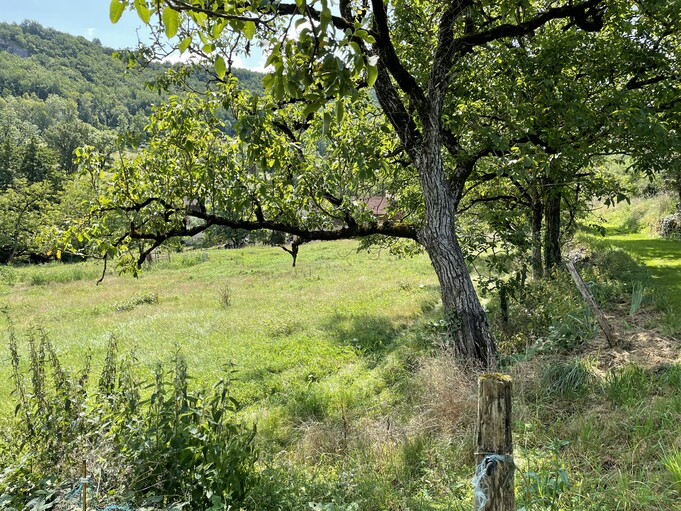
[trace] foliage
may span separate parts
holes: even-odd
[[[121,231],[97,234],[99,254],[126,254],[134,241],[146,243],[143,253],[176,236],[193,235],[217,225],[237,230],[271,229],[295,235],[290,251],[295,260],[299,246],[309,241],[362,237],[385,244],[385,237],[417,241],[431,257],[440,282],[450,345],[461,355],[492,367],[496,361],[496,349],[465,263],[475,254],[494,252],[496,271],[520,273],[531,249],[533,273],[539,276],[559,264],[561,244],[573,234],[577,218],[585,213],[588,200],[597,197],[609,203],[625,198],[623,187],[599,166],[604,155],[625,154],[645,146],[646,139],[664,128],[664,116],[675,110],[675,102],[650,104],[678,75],[678,4],[641,10],[636,2],[524,2],[519,6],[484,2],[468,4],[429,2],[361,5],[343,1],[335,14],[328,1],[262,2],[256,4],[112,0],[109,18],[115,23],[130,9],[157,35],[169,38],[169,46],[156,41],[142,51],[149,59],[173,49],[199,57],[211,66],[216,83],[206,100],[174,100],[156,111],[148,130],[149,147],[133,161],[116,165],[109,188],[94,211],[115,211],[126,218]],[[234,54],[249,52],[252,44],[260,45],[267,58],[262,94],[243,94],[230,70]],[[216,117],[217,105],[230,110],[235,120],[233,135]],[[467,211],[481,218],[480,235],[470,235],[465,228]],[[367,206],[374,197],[387,199],[386,215]],[[506,275],[492,274],[489,285],[502,287]],[[130,188],[135,192],[127,196],[116,191]],[[661,154],[665,143],[653,148]]]
[[[0,493],[3,504],[21,508],[35,498],[50,506],[69,502],[68,485],[76,479],[81,460],[89,460],[89,471],[98,473],[98,492],[108,499],[123,500],[135,503],[180,504],[198,508],[240,506],[255,483],[254,465],[257,455],[254,446],[255,429],[247,427],[234,418],[239,406],[229,394],[231,370],[209,390],[190,390],[186,364],[179,355],[174,355],[172,368],[166,373],[162,365],[157,365],[154,382],[142,393],[141,383],[134,372],[134,360],[126,356],[119,360],[116,341],[111,339],[97,386],[90,383],[90,355],[79,375],[72,373],[63,367],[51,342],[41,332],[28,337],[29,365],[27,372],[23,367],[16,338],[10,332],[10,347],[16,403],[15,420],[3,428],[0,457],[5,468],[0,477]]]

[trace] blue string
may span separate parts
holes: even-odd
[[[96,511],[135,511],[127,505],[122,505],[114,504],[103,507],[99,507],[94,501],[88,501],[88,507]],[[83,485],[93,482],[88,478],[86,479],[81,479],[81,482],[65,495],[66,500],[78,500],[82,497]]]

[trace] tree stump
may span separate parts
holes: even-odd
[[[514,472],[511,420],[511,405],[512,383],[510,376],[494,373],[486,373],[479,377],[479,389],[477,431],[476,474],[474,481],[475,490],[474,501],[474,511],[515,511]]]

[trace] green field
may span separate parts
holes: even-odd
[[[400,260],[387,254],[358,252],[353,242],[304,245],[296,269],[281,249],[264,247],[186,252],[157,262],[138,279],[109,274],[100,286],[95,284],[103,268],[93,263],[63,264],[2,269],[2,303],[25,357],[28,334],[40,328],[49,336],[67,367],[79,367],[90,351],[95,369],[101,365],[110,336],[115,336],[123,351],[134,351],[139,373],[148,380],[157,361],[168,362],[177,351],[184,356],[197,386],[212,384],[229,363],[237,370],[231,393],[245,406],[240,417],[258,425],[260,483],[254,490],[252,510],[326,509],[331,511],[390,510],[471,510],[474,463],[475,376],[461,372],[452,359],[436,347],[442,328],[436,279],[426,256]],[[504,369],[514,376],[514,440],[518,508],[529,510],[677,510],[681,504],[681,366],[677,339],[639,337],[634,317],[623,335],[632,339],[627,346],[610,351],[598,339],[572,350],[532,355],[530,350]],[[679,305],[679,244],[632,235],[610,236],[609,242],[646,260],[658,290],[671,308]],[[1,356],[0,393],[6,417],[11,413],[10,357]],[[670,349],[663,363],[626,363],[627,359],[659,345]],[[655,317],[652,308],[641,317]],[[10,330],[4,325],[3,345]]]
[[[134,350],[140,367],[149,373],[158,360],[167,361],[176,350],[186,358],[191,373],[197,378],[212,382],[227,364],[234,364],[238,376],[233,393],[244,405],[271,403],[286,403],[288,392],[302,392],[312,380],[316,387],[343,385],[349,391],[381,393],[380,384],[371,381],[371,367],[396,346],[396,337],[424,310],[432,309],[438,300],[436,279],[426,256],[399,260],[387,254],[358,253],[353,242],[303,246],[297,267],[291,267],[291,258],[279,248],[254,247],[237,250],[215,250],[174,254],[144,272],[139,280],[110,273],[99,286],[95,284],[102,267],[91,263],[67,265],[61,264],[13,269],[11,276],[14,286],[4,285],[1,298],[17,333],[39,327],[48,335],[68,365],[77,366],[91,350],[95,365],[101,364],[109,337],[114,335],[123,349]],[[7,357],[2,357],[1,402],[7,403],[9,370]],[[8,333],[3,329],[3,342]]]

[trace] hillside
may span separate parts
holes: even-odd
[[[108,157],[119,149],[128,150],[133,140],[137,144],[144,140],[144,127],[154,104],[159,104],[170,95],[181,93],[171,88],[153,88],[148,85],[172,67],[167,63],[153,63],[128,69],[122,60],[115,57],[116,50],[102,46],[97,40],[92,42],[44,27],[32,20],[18,24],[0,24],[0,262],[19,260],[44,261],[49,250],[40,239],[44,232],[69,220],[70,215],[79,210],[87,197],[84,183],[76,183],[74,150],[88,144]],[[243,87],[253,91],[261,88],[261,75],[245,70],[233,70]],[[198,90],[205,86],[210,77],[197,66],[186,80]]]
[[[46,102],[52,95],[75,101],[79,119],[97,128],[125,128],[129,126],[141,127],[153,104],[161,100],[163,95],[151,90],[146,85],[172,66],[168,64],[151,63],[147,66],[128,70],[123,60],[113,57],[117,50],[102,46],[97,39],[91,42],[81,36],[77,37],[45,27],[34,21],[25,21],[20,24],[0,23],[0,90],[4,99],[11,97],[28,97]],[[235,74],[250,90],[259,87],[259,74],[244,70],[235,70]],[[200,75],[193,80],[199,80],[208,78]]]

